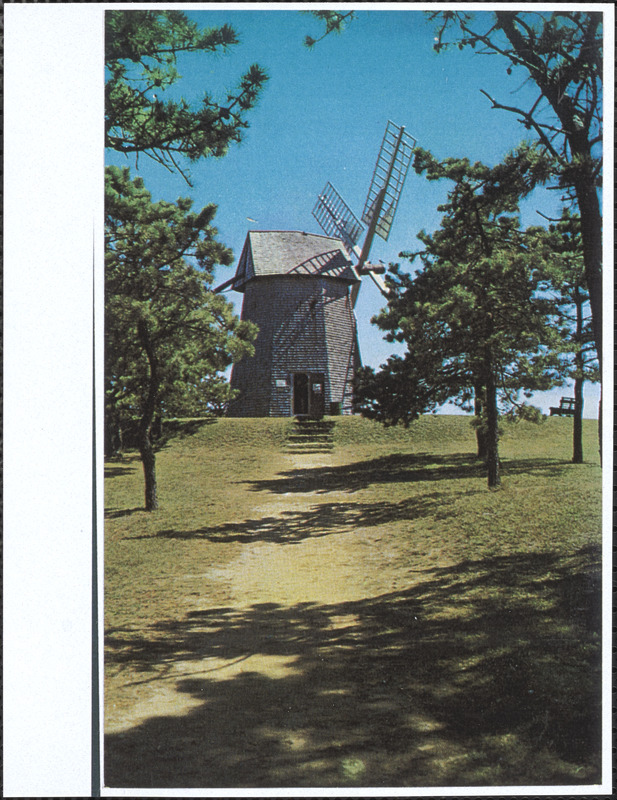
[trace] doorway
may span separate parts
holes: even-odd
[[[324,373],[294,373],[293,378],[293,382],[292,413],[297,416],[308,416],[316,418],[323,417],[325,409],[324,390],[325,386]]]

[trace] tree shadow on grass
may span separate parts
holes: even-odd
[[[132,473],[139,468],[141,463],[139,455],[127,455],[123,454],[107,458],[104,465],[104,478],[121,477]]]
[[[352,493],[376,484],[401,483],[479,478],[486,477],[486,466],[472,454],[464,453],[441,455],[419,453],[415,454],[393,454],[337,466],[302,468],[282,472],[277,477],[246,482],[252,491],[268,491],[281,494],[288,493],[344,491]],[[559,474],[566,462],[546,459],[515,459],[502,462],[502,468],[505,475],[531,471],[549,476]]]
[[[106,637],[107,664],[160,693],[164,688],[176,698],[176,715],[152,716],[131,729],[106,736],[105,785],[112,787],[186,787],[479,786],[592,784],[600,781],[600,551],[590,547],[568,555],[551,552],[482,559],[420,574],[418,583],[405,590],[351,602],[319,605],[307,601],[288,608],[268,602],[245,608],[224,607],[192,612],[183,619],[163,621],[140,633],[117,632]]]
[[[463,493],[467,498],[472,492],[446,494],[439,492],[432,492],[395,502],[382,501],[374,503],[351,502],[347,503],[334,502],[317,504],[308,509],[283,511],[278,515],[272,515],[192,530],[165,529],[158,532],[156,537],[184,540],[202,539],[214,542],[293,544],[306,540],[348,532],[356,529],[381,525],[403,520],[416,520],[431,516],[440,519],[444,519],[456,513],[456,506]],[[133,539],[155,537],[147,536],[126,537]]]
[[[162,433],[155,441],[154,446],[157,452],[168,448],[170,443],[193,436],[206,426],[214,425],[218,423],[219,417],[204,417],[194,419],[184,420],[172,419],[164,421]]]
[[[128,466],[108,466],[106,465],[104,469],[104,477],[106,478],[117,477],[129,474],[133,472],[135,468]]]
[[[115,519],[124,517],[129,516],[136,512],[145,510],[144,506],[127,509],[106,509],[104,513],[105,519]]]

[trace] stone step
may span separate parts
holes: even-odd
[[[330,452],[333,448],[333,429],[336,423],[332,421],[301,419],[296,418],[287,435],[285,446],[288,452],[301,453]]]

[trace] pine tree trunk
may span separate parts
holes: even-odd
[[[583,463],[582,423],[583,399],[583,386],[584,382],[583,378],[576,377],[574,387],[575,404],[573,422],[573,452],[572,463],[578,464]]]
[[[487,440],[486,431],[483,418],[483,404],[484,388],[481,383],[474,384],[474,412],[477,420],[476,431],[477,453],[477,458],[485,461],[487,457]]]
[[[158,507],[155,455],[151,439],[151,432],[154,416],[157,406],[158,391],[159,385],[158,364],[146,322],[141,319],[138,324],[138,330],[139,338],[148,359],[150,371],[148,390],[139,425],[139,440],[138,444],[144,472],[145,486],[145,511],[155,511]]]
[[[109,458],[114,455],[116,449],[114,445],[114,428],[112,419],[110,415],[105,415],[104,424],[104,454],[105,458]]]
[[[602,214],[594,182],[590,180],[586,182],[579,181],[575,185],[581,220],[581,230],[585,275],[591,308],[592,324],[596,349],[600,370],[602,369],[602,335],[603,331],[602,324]]]
[[[149,433],[146,433],[145,439],[140,435],[139,449],[143,467],[145,483],[145,511],[152,511],[158,509],[158,500],[156,474],[155,455],[154,450],[150,441]]]
[[[163,422],[159,403],[159,407],[154,417],[151,434],[152,434],[152,439],[155,441],[159,440],[162,436],[163,432]]]
[[[578,464],[583,463],[582,423],[583,403],[584,365],[583,354],[579,348],[574,357],[575,367],[575,373],[574,394],[575,402],[573,422],[573,451],[572,462]],[[576,321],[576,341],[580,349],[583,331],[583,302],[578,285],[575,291]]]
[[[122,451],[122,429],[114,413],[107,413],[104,419],[104,454],[106,458],[112,457]]]
[[[603,327],[602,314],[603,310],[602,263],[602,213],[594,182],[589,180],[576,183],[575,187],[579,206],[585,275],[590,302],[592,327],[599,366],[601,374],[603,359]],[[600,458],[602,464],[602,436],[601,419],[599,419],[598,434],[598,441]]]
[[[602,465],[602,386],[600,383],[600,398],[598,408],[598,433],[599,449],[600,465]]]
[[[487,428],[486,435],[488,488],[496,488],[501,484],[498,445],[498,424],[497,391],[490,353],[488,349],[485,357],[486,393],[486,412]]]

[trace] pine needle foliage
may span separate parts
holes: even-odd
[[[206,90],[200,105],[191,105],[184,99],[165,99],[164,93],[181,78],[176,68],[179,54],[190,52],[200,52],[207,54],[226,52],[240,41],[231,25],[201,29],[180,10],[107,10],[105,20],[105,52],[107,77],[105,95],[105,145],[126,155],[143,153],[169,170],[179,172],[190,185],[190,175],[181,161],[195,162],[201,158],[224,156],[233,142],[239,142],[248,126],[245,113],[255,106],[268,77],[265,71],[257,64],[252,65],[240,79],[237,86],[229,90],[224,100],[217,100]]]
[[[496,10],[492,12],[459,10],[429,11],[427,16],[436,23],[436,42],[433,48],[438,52],[454,47],[460,49],[470,47],[480,54],[501,56],[505,61],[507,75],[521,76],[538,90],[535,101],[526,108],[499,101],[484,92],[495,108],[514,113],[526,130],[537,137],[537,141],[554,162],[556,176],[566,198],[573,202],[581,219],[581,238],[586,282],[589,293],[595,343],[600,359],[602,342],[602,215],[599,195],[602,183],[603,95],[603,14],[599,11],[584,12],[566,7],[554,11]]]
[[[311,49],[329,35],[333,33],[340,34],[345,28],[356,16],[356,12],[350,11],[346,13],[323,9],[304,12],[301,13],[310,14],[324,24],[324,32],[318,38],[308,35],[304,38],[304,43],[307,48]]]

